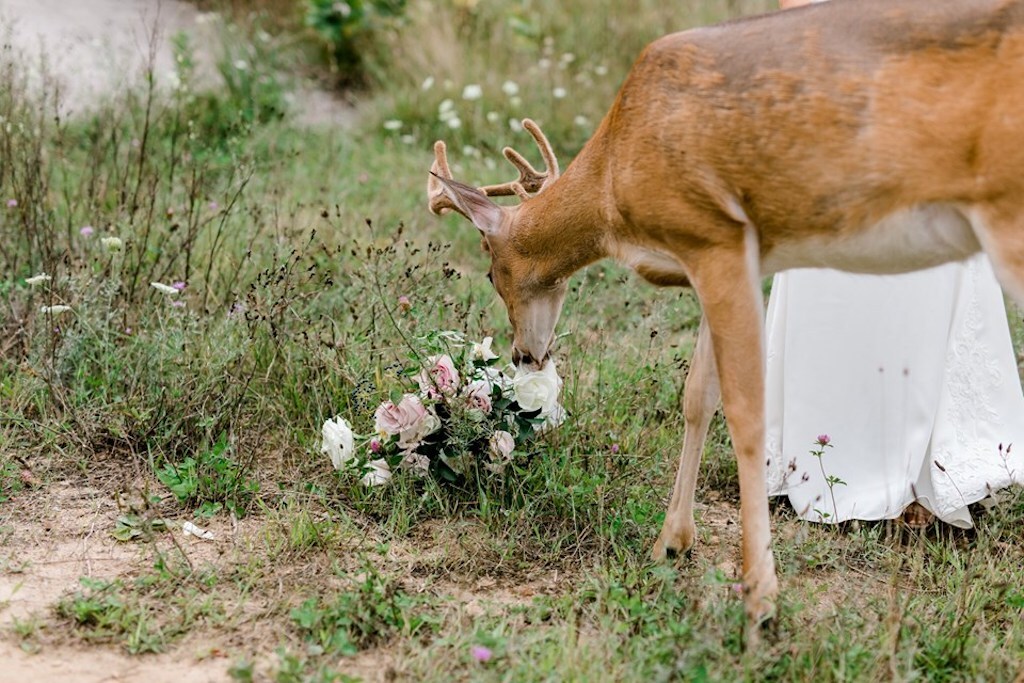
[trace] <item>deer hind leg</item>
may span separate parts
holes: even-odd
[[[1017,201],[983,207],[972,211],[971,222],[980,243],[991,260],[998,279],[1003,288],[1017,303],[1020,307],[1024,308],[1024,203]]]
[[[720,391],[710,333],[706,319],[702,317],[692,360],[686,380],[683,403],[685,426],[683,446],[672,495],[661,532],[652,552],[653,558],[658,561],[673,557],[691,549],[695,540],[696,530],[693,513],[694,496],[699,467],[709,427],[720,397]]]
[[[743,243],[707,249],[689,264],[693,283],[701,302],[710,332],[721,389],[723,405],[737,459],[740,486],[744,596],[748,630],[748,644],[755,645],[759,625],[773,615],[778,588],[772,551],[766,480],[765,454],[763,302],[759,284],[759,265],[757,255],[757,234],[751,226],[746,226]]]

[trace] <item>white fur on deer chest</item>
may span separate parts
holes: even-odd
[[[831,233],[819,233],[802,240],[778,244],[762,258],[762,273],[766,275],[791,268],[822,267],[861,273],[899,273],[930,267],[965,258],[980,250],[980,245],[970,222],[961,208],[951,204],[926,204],[891,214],[880,221],[856,231],[847,231],[842,235]]]

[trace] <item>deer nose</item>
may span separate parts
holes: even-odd
[[[516,366],[531,365],[535,362],[531,354],[522,352],[517,348],[513,346],[512,353],[512,358],[513,362]]]

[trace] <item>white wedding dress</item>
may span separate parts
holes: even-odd
[[[812,521],[874,520],[898,517],[915,499],[943,521],[965,528],[973,523],[966,507],[1015,482],[1024,482],[1024,396],[1011,342],[1002,295],[986,256],[978,255],[968,260],[910,274],[890,276],[857,275],[828,270],[797,270],[776,275],[767,314],[767,376],[766,387],[768,486],[770,495],[787,495],[800,517]],[[818,435],[828,435],[832,443],[819,458],[812,454]],[[827,476],[842,480],[828,487]]]

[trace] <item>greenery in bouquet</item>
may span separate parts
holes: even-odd
[[[398,373],[405,386],[378,405],[372,416],[372,435],[357,436],[348,420],[340,415],[323,423],[321,451],[329,456],[335,469],[359,475],[364,486],[386,485],[396,473],[419,477],[430,476],[441,482],[459,484],[480,470],[499,476],[518,457],[525,455],[528,442],[565,421],[566,413],[558,399],[562,383],[552,360],[540,371],[522,373],[511,366],[499,367],[500,359],[491,349],[491,337],[472,343],[455,331],[436,332],[420,340],[426,353],[417,356]],[[370,422],[369,416],[364,420],[357,417],[356,422]]]

